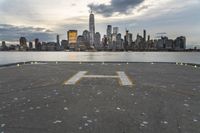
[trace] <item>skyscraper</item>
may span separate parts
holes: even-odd
[[[126,35],[124,37],[124,46],[125,50],[128,50],[132,45],[133,40],[132,39],[132,34],[128,32],[130,31],[126,30]]]
[[[82,35],[83,35],[85,43],[85,44],[89,44],[90,42],[90,32],[88,30],[84,30]]]
[[[57,37],[57,45],[60,45],[60,38],[58,34]]]
[[[175,50],[182,50],[186,49],[186,37],[182,36],[178,37],[177,37],[174,42],[175,43],[174,46]]]
[[[2,46],[6,46],[6,42],[4,41],[2,41]]]
[[[94,42],[95,30],[95,22],[94,13],[93,15],[92,10],[89,17],[89,25],[90,39],[90,46],[94,46]]]
[[[148,43],[150,40],[150,35],[148,35]]]
[[[119,28],[117,27],[113,27],[113,34],[118,34]]]
[[[31,42],[29,42],[29,49],[32,49],[33,47],[33,43]]]
[[[40,51],[41,49],[41,44],[38,38],[36,38],[35,41],[35,47],[37,51]]]
[[[25,47],[27,47],[27,39],[24,37],[20,37],[20,41],[19,39],[20,43],[20,46]]]
[[[109,25],[107,27],[107,37],[111,37],[112,33],[112,27],[113,26]]]
[[[96,32],[95,37],[95,41],[94,42],[96,50],[97,49],[101,48],[100,44],[101,46],[101,36],[99,32]]]
[[[122,37],[121,39],[121,34],[119,33],[118,32],[117,37],[116,41],[117,39],[116,44],[116,49],[118,50],[122,50],[123,48],[122,44],[123,45]]]
[[[117,27],[113,27],[112,42],[115,41],[116,43],[117,39],[117,36],[119,28]]]
[[[143,37],[145,43],[146,41],[146,30],[143,31]]]
[[[108,47],[111,48],[112,48],[112,27],[113,26],[109,25],[107,27],[107,37]]]

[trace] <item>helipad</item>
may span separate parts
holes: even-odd
[[[200,133],[200,68],[176,64],[158,63],[79,63],[58,63],[36,64],[32,64],[0,68],[0,133]]]

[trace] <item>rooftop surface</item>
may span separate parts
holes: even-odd
[[[57,64],[50,63],[46,64],[30,64],[0,68],[0,133],[91,133],[200,133],[200,69],[190,66],[162,63],[132,63],[128,64],[124,63],[85,63],[81,64],[77,63],[65,63]]]

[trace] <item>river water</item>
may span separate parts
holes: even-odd
[[[0,52],[0,65],[1,65],[20,62],[35,61],[56,61],[77,62],[169,62],[176,63],[174,62],[187,63],[191,63],[200,64],[200,52]]]

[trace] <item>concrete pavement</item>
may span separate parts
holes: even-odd
[[[31,64],[23,65],[19,67],[15,66],[0,68],[0,133],[196,133],[200,132],[200,69],[195,67],[163,63],[132,63],[128,64],[124,63],[81,63],[66,63],[56,64],[51,63],[47,64]],[[87,71],[87,75],[100,75],[99,77],[85,76],[88,78],[82,78],[72,85],[64,84],[80,71]],[[117,77],[112,77],[117,75],[117,72],[124,72],[133,85],[122,85]]]

